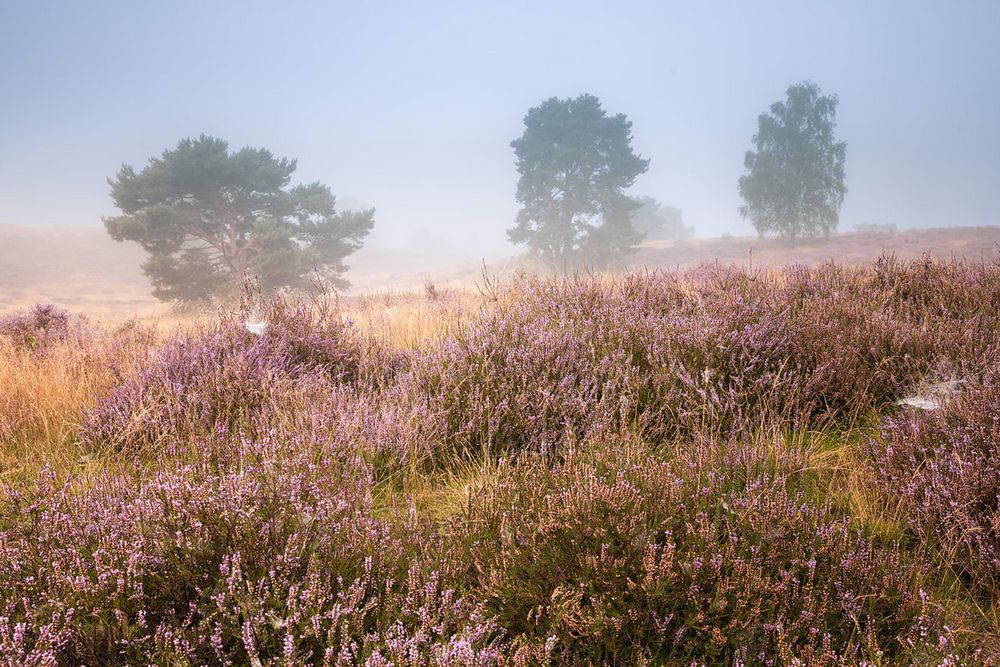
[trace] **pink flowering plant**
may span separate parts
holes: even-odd
[[[613,277],[515,278],[480,299],[448,290],[417,298],[448,322],[418,344],[392,344],[345,316],[352,303],[245,293],[242,306],[165,337],[134,324],[107,331],[46,308],[0,320],[0,379],[39,375],[14,401],[0,401],[4,453],[0,495],[0,657],[5,664],[497,665],[672,664],[786,665],[997,664],[1000,525],[996,341],[1000,339],[1000,265],[985,263],[881,260],[868,267],[818,266],[756,272],[711,265],[684,273],[639,273]],[[30,402],[54,368],[68,377],[81,398],[58,416]],[[924,386],[947,387],[930,399],[912,399]],[[58,420],[60,439],[45,443],[44,434]]]

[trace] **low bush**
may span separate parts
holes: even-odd
[[[738,299],[724,310],[707,312],[670,287],[648,277],[609,288],[593,281],[523,282],[509,301],[459,327],[444,343],[415,361],[417,384],[433,410],[446,416],[449,440],[456,449],[517,451],[533,445],[553,449],[560,444],[633,427],[652,438],[667,438],[699,428],[727,432],[770,411],[789,417],[805,408],[798,388],[803,371],[791,358],[791,340],[781,312],[756,309],[756,303]]]
[[[491,283],[479,313],[437,300],[415,326],[392,332],[393,317],[354,327],[332,303],[257,299],[207,325],[163,339],[134,324],[114,332],[82,328],[44,309],[0,330],[0,444],[4,468],[0,499],[0,657],[11,663],[488,665],[569,664],[989,664],[995,650],[1000,514],[1000,368],[994,358],[1000,331],[1000,266],[957,262],[900,263],[888,258],[864,269],[826,266],[765,272],[706,266],[688,273],[543,280],[521,277],[502,289]],[[937,411],[899,413],[897,400],[937,376],[966,390]],[[872,435],[853,428],[892,415],[859,460],[855,443]],[[874,477],[878,489],[850,488]],[[59,472],[36,476],[46,460]],[[760,433],[779,434],[762,448]]]
[[[945,562],[953,568],[971,589],[1000,602],[1000,367],[994,363],[978,378],[970,377],[964,392],[948,401],[937,411],[909,411],[887,420],[878,439],[870,443],[868,450],[880,478],[888,484],[893,498],[898,498],[910,527],[923,542],[932,547]]]
[[[27,311],[14,313],[0,317],[0,336],[7,338],[15,345],[34,352],[41,353],[50,345],[64,341],[74,336],[81,336],[85,331],[85,324],[79,320],[74,321],[68,311],[51,304],[39,304]]]
[[[217,324],[207,329],[181,334],[161,347],[145,368],[123,378],[121,383],[89,412],[79,434],[82,439],[96,447],[103,445],[133,451],[180,442],[221,429],[236,433],[267,404],[280,401],[295,383],[307,382],[337,384],[357,381],[366,347],[336,312],[277,299],[270,302],[261,332],[250,331],[243,313],[224,313]]]
[[[35,491],[5,489],[0,515],[0,655],[13,664],[272,664],[469,665],[494,663],[498,649],[496,628],[477,607],[443,586],[432,564],[421,559],[426,532],[411,521],[390,522],[373,517],[369,481],[360,462],[341,449],[291,451],[285,442],[242,442],[215,452],[227,461],[222,465],[192,464],[147,477],[104,477],[84,492],[46,477]]]
[[[833,265],[813,269],[791,268],[776,276],[708,266],[683,276],[638,274],[611,281],[569,279],[544,281],[524,278],[512,285],[502,301],[457,327],[443,342],[414,357],[414,383],[431,411],[445,416],[449,446],[457,451],[518,451],[532,444],[549,448],[602,433],[638,429],[646,438],[663,439],[707,429],[726,435],[771,421],[795,428],[816,428],[835,420],[847,424],[890,404],[931,372],[975,364],[1000,335],[998,319],[982,302],[1000,301],[1000,283],[993,268],[951,263],[899,265],[888,260],[871,269],[846,269]]]
[[[949,638],[928,595],[921,588],[922,570],[896,548],[876,546],[827,507],[814,505],[795,490],[790,475],[748,448],[733,444],[720,450],[702,448],[667,461],[643,449],[601,444],[598,450],[575,453],[555,469],[542,461],[513,467],[471,500],[467,511],[451,524],[461,551],[453,556],[475,597],[481,598],[524,656],[554,655],[558,664],[892,664],[949,651]]]

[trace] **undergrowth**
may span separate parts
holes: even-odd
[[[831,265],[766,272],[707,267],[686,273],[551,279],[519,277],[475,295],[441,291],[337,301],[247,294],[241,307],[177,330],[159,331],[134,323],[111,330],[45,306],[0,322],[0,654],[8,664],[615,664],[996,664],[1000,649],[1000,487],[996,341],[1000,339],[1000,268],[993,264],[882,259],[865,269]],[[952,387],[922,410],[899,403],[929,386]]]

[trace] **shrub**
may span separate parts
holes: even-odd
[[[802,354],[795,338],[799,330],[790,308],[779,301],[781,292],[764,283],[754,283],[732,270],[697,275],[702,282],[689,290],[663,276],[630,276],[610,286],[593,281],[521,282],[508,301],[458,327],[444,343],[416,360],[416,380],[432,411],[446,416],[449,442],[457,449],[516,451],[533,444],[551,447],[604,433],[636,428],[648,438],[659,439],[706,429],[728,434],[770,419],[800,422],[833,403],[815,380],[818,361]]]
[[[552,468],[540,462],[519,465],[500,475],[495,484],[472,498],[468,509],[452,526],[462,550],[452,561],[461,565],[470,587],[513,638],[523,654],[537,655],[553,648],[563,664],[849,664],[903,661],[910,651],[932,653],[949,642],[921,585],[922,569],[910,563],[898,549],[875,546],[827,507],[813,505],[791,487],[787,472],[746,447],[728,444],[724,451],[701,448],[670,462],[641,449],[601,444],[599,450],[570,454],[564,465]]]
[[[994,363],[979,379],[969,378],[967,391],[947,402],[937,411],[909,411],[886,421],[879,438],[870,443],[868,451],[879,475],[889,486],[893,496],[900,499],[910,526],[917,536],[937,552],[973,590],[1000,601],[1000,367]]]
[[[426,535],[414,522],[391,523],[374,517],[365,467],[339,448],[290,450],[287,442],[242,442],[223,451],[230,461],[224,465],[193,464],[147,477],[100,478],[88,492],[58,485],[49,477],[33,492],[9,490],[0,510],[0,652],[7,660],[51,664],[165,663],[206,664],[362,664],[378,665],[485,664],[494,660],[498,649],[496,628],[475,606],[444,586],[432,566],[419,558]]]
[[[439,460],[438,444],[441,440],[443,429],[440,417],[428,411],[425,405],[415,399],[404,377],[377,392],[362,386],[346,384],[332,385],[328,382],[302,379],[290,384],[271,400],[266,401],[247,423],[243,425],[242,431],[249,434],[260,434],[284,441],[294,448],[309,443],[319,444],[333,442],[343,443],[344,450],[364,459],[376,484],[392,482],[394,488],[408,475],[434,472],[433,463]],[[225,432],[217,430],[216,436],[226,436]],[[169,453],[170,446],[159,451]]]
[[[785,272],[783,285],[774,298],[788,308],[794,359],[807,370],[804,392],[812,398],[818,413],[852,420],[866,413],[886,406],[937,363],[940,357],[946,354],[939,337],[924,324],[918,325],[900,302],[883,291],[865,286],[864,280],[866,273],[829,264],[817,269],[793,268]]]
[[[575,279],[543,281],[521,278],[496,305],[457,327],[443,343],[414,358],[414,382],[432,412],[445,416],[449,446],[455,450],[517,451],[533,445],[549,448],[602,433],[636,428],[647,438],[662,439],[706,429],[726,435],[770,421],[794,427],[815,428],[832,421],[850,422],[869,412],[885,408],[932,371],[975,365],[1000,335],[1000,322],[990,304],[1000,305],[1000,280],[995,267],[941,262],[916,262],[904,265],[887,258],[871,269],[846,269],[832,264],[813,269],[794,267],[775,275],[707,266],[683,275],[638,274],[611,281]]]
[[[0,382],[19,390],[0,394],[0,436],[14,465],[0,501],[0,655],[12,663],[322,663],[413,664],[895,664],[957,660],[967,619],[956,607],[972,601],[925,595],[928,551],[872,541],[818,496],[804,469],[855,465],[851,457],[825,451],[806,462],[783,446],[762,452],[754,436],[829,427],[823,445],[860,416],[882,411],[934,372],[967,379],[970,391],[939,412],[893,417],[867,451],[922,543],[935,549],[981,599],[995,603],[997,590],[998,441],[996,341],[1000,336],[1000,272],[997,265],[883,260],[867,268],[815,267],[769,273],[706,266],[688,273],[545,281],[521,278],[502,291],[490,283],[481,312],[388,334],[401,349],[391,354],[364,337],[329,304],[276,299],[222,314],[216,324],[179,335],[160,347],[147,330],[59,338],[57,324],[34,326],[59,343],[33,348],[3,334]],[[61,451],[60,470],[90,470],[61,484],[45,474],[32,487],[32,471]],[[139,457],[76,446],[71,425],[94,399],[78,434],[84,445],[113,446]],[[419,508],[433,505],[452,518],[442,524],[418,518]],[[439,299],[434,312],[459,312]]]
[[[6,337],[19,347],[36,352],[42,352],[51,344],[67,340],[72,336],[82,334],[84,329],[82,322],[73,323],[68,311],[51,304],[38,304],[28,311],[15,313],[0,317],[0,336]]]
[[[495,449],[522,449],[528,442],[556,444],[635,426],[651,437],[668,437],[700,425],[725,430],[789,377],[780,370],[787,342],[779,320],[742,304],[720,314],[696,309],[675,287],[646,277],[607,287],[595,282],[570,281],[559,284],[528,282],[520,286],[515,302],[471,322],[432,355],[425,378],[431,379],[426,393],[437,398],[449,420],[455,440],[494,445]]]
[[[277,402],[296,382],[349,383],[358,380],[365,348],[346,323],[334,312],[275,299],[267,312],[267,326],[259,334],[249,331],[241,315],[224,313],[218,324],[207,330],[183,334],[162,347],[151,362],[134,375],[124,377],[122,383],[88,413],[80,437],[93,445],[108,444],[120,449],[140,449],[145,446],[184,441],[220,428],[236,432],[267,404]]]

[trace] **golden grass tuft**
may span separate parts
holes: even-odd
[[[126,373],[147,357],[157,337],[153,327],[133,322],[101,330],[93,339],[82,343],[73,339],[51,344],[41,353],[30,351],[0,336],[0,479],[6,482],[31,480],[42,467],[48,467],[59,473],[81,468],[85,470],[101,464],[102,453],[90,451],[77,441],[76,432],[88,409],[118,381],[112,367]]]
[[[35,355],[0,339],[0,473],[6,479],[31,475],[45,464],[62,470],[85,460],[87,454],[76,442],[74,430],[83,417],[85,410],[112,381],[107,368],[95,363],[92,357],[82,354],[75,346],[64,344],[54,346],[44,355]]]
[[[446,337],[454,328],[486,306],[487,301],[477,292],[469,290],[447,289],[435,293],[411,291],[407,292],[383,292],[345,299],[341,304],[343,315],[352,321],[362,333],[370,335],[390,348],[399,351],[419,349],[429,343]]]

